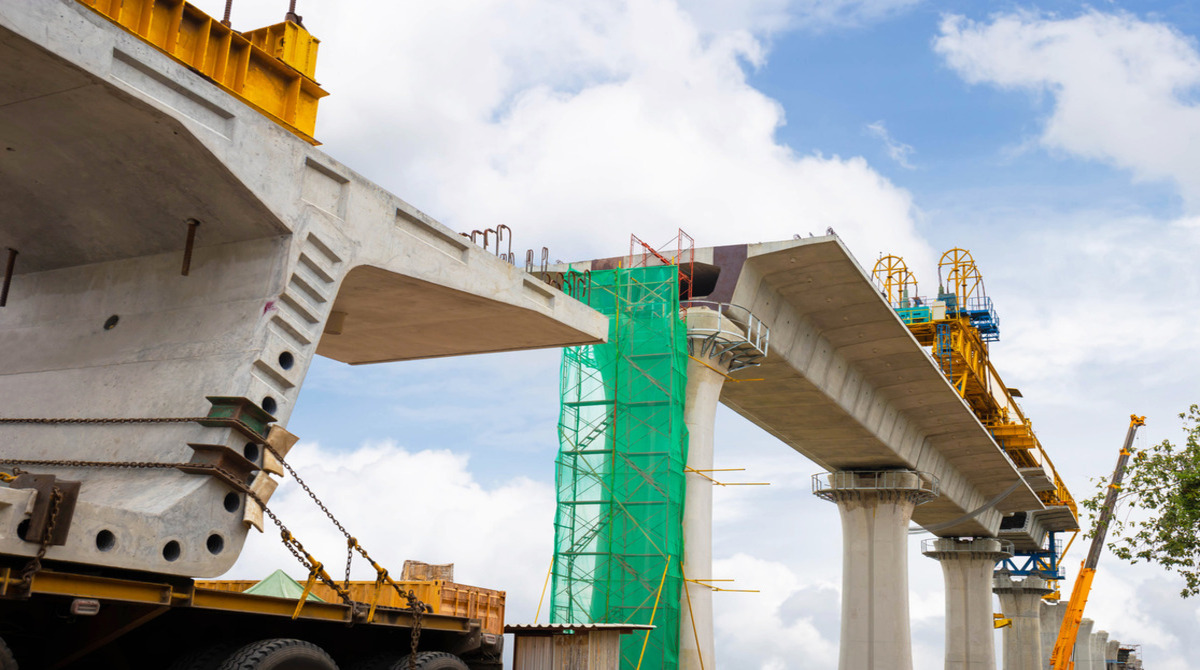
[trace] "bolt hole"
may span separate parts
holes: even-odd
[[[117,540],[115,534],[105,528],[97,533],[95,540],[96,546],[99,551],[105,552],[109,551],[115,547]]]
[[[257,462],[259,457],[259,446],[252,442],[248,442],[244,447],[243,451],[245,458],[253,462]]]
[[[285,370],[288,370],[292,368],[294,364],[294,356],[289,352],[285,351],[279,354],[278,361],[281,368]]]
[[[226,511],[233,513],[237,512],[240,507],[240,498],[238,494],[232,492],[227,494],[224,498],[223,504]]]
[[[178,541],[170,540],[164,546],[162,552],[164,559],[171,562],[175,561],[181,556],[181,547]]]
[[[276,412],[277,408],[276,400],[272,396],[267,396],[262,399],[261,406],[263,410],[272,415]]]
[[[119,321],[119,315],[111,315],[104,323],[104,330],[111,330],[116,327]]]
[[[211,554],[216,555],[220,554],[224,548],[224,539],[218,534],[214,533],[208,537],[206,544],[208,550]]]
[[[17,534],[22,540],[29,541],[26,536],[29,530],[31,522],[30,519],[25,519],[19,523],[17,529]]]

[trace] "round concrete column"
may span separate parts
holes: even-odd
[[[999,597],[1001,609],[1005,617],[1012,620],[1012,626],[1003,629],[1004,663],[1005,670],[1041,670],[1046,664],[1049,652],[1043,652],[1042,643],[1040,609],[1043,596],[1054,591],[1045,580],[1035,575],[1013,580],[1007,572],[995,575],[994,590]]]
[[[705,361],[707,365],[693,360],[689,362],[685,410],[685,423],[689,431],[689,436],[683,528],[684,546],[683,570],[688,579],[712,579],[712,516],[713,482],[697,471],[711,471],[713,467],[715,411],[725,377],[721,368],[712,360]],[[713,591],[706,586],[689,581],[684,583],[683,601],[681,606],[679,670],[698,670],[703,666],[707,670],[715,668],[713,634]]]
[[[730,371],[754,364],[746,361],[764,354],[746,339],[743,329],[720,311],[730,306],[711,303],[711,307],[691,303],[686,307],[689,359],[684,416],[689,435],[683,527],[684,548],[683,571],[688,580],[712,580],[712,515],[713,481],[710,475],[714,461],[714,434],[715,414],[722,387]],[[713,621],[713,592],[708,586],[685,580],[680,605],[681,616],[679,670],[715,669]]]
[[[838,504],[843,530],[843,578],[839,669],[844,670],[911,670],[912,662],[907,570],[907,528],[915,506],[936,496],[936,481],[926,474],[909,471],[885,471],[873,472],[842,471],[814,476],[814,494]]]
[[[1082,618],[1079,626],[1074,649],[1074,665],[1077,670],[1090,670],[1091,664],[1091,638],[1094,621],[1088,618]]]
[[[995,670],[994,634],[992,600],[992,577],[996,562],[1012,556],[1011,544],[990,538],[937,538],[923,541],[922,554],[940,561],[943,570],[946,602],[945,623],[945,670]]]
[[[1092,663],[1091,670],[1106,670],[1106,656],[1108,637],[1108,631],[1098,631],[1093,634],[1092,659]]]
[[[1119,640],[1109,639],[1106,645],[1105,660],[1106,664],[1110,662],[1116,662],[1118,659],[1118,654],[1120,645]]]
[[[1042,644],[1042,658],[1041,667],[1046,670],[1050,670],[1050,662],[1067,607],[1067,602],[1056,602],[1052,603],[1043,601],[1040,607],[1039,614]]]

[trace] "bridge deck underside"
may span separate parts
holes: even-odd
[[[749,308],[771,328],[771,355],[751,376],[761,381],[725,385],[721,401],[818,464],[829,470],[903,468],[930,471],[942,480],[943,496],[917,508],[914,521],[928,527],[957,519],[1016,484],[1016,488],[995,507],[1000,513],[1042,509],[1042,504],[992,438],[868,279],[867,275],[834,237],[752,245],[740,277],[734,301]],[[994,534],[996,524],[982,516],[936,531],[941,535]]]

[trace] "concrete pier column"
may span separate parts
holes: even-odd
[[[1108,636],[1108,631],[1097,631],[1093,634],[1092,643],[1092,661],[1091,670],[1106,670],[1106,656]]]
[[[1076,638],[1076,642],[1074,650],[1074,663],[1076,670],[1090,670],[1092,653],[1091,640],[1094,621],[1088,618],[1082,618],[1080,624]]]
[[[1043,652],[1042,645],[1040,609],[1043,596],[1054,591],[1045,580],[1035,575],[1014,579],[1007,573],[998,573],[994,579],[994,591],[999,597],[1001,610],[1006,618],[1010,618],[1013,624],[1003,630],[1004,670],[1040,670],[1049,652]]]
[[[945,635],[945,670],[995,670],[995,663],[992,594],[992,577],[996,562],[1012,556],[1011,543],[991,538],[935,538],[922,541],[922,554],[940,561],[943,571],[946,598]]]
[[[844,670],[912,670],[912,662],[907,570],[907,528],[915,506],[937,496],[937,481],[928,474],[904,470],[889,471],[841,471],[813,476],[814,494],[838,504],[843,529],[843,577],[839,669]]]
[[[1043,601],[1040,607],[1039,616],[1041,628],[1042,648],[1042,668],[1049,670],[1053,651],[1067,607],[1067,602],[1049,602]]]
[[[712,528],[714,441],[715,414],[723,385],[730,372],[753,364],[764,355],[759,343],[748,340],[744,329],[735,319],[748,322],[754,318],[738,308],[717,303],[690,303],[685,307],[689,356],[684,412],[684,418],[689,434],[683,526],[684,547],[683,570],[687,580],[712,580]],[[716,667],[713,625],[713,592],[707,585],[685,580],[680,605],[681,616],[679,670],[712,670]]]
[[[1120,644],[1118,640],[1109,639],[1106,645],[1105,658],[1106,664],[1110,662],[1115,662],[1118,660],[1118,656]]]

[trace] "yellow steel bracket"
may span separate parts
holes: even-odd
[[[1013,622],[1011,618],[1006,618],[1003,614],[995,613],[993,615],[994,621],[993,623],[994,629],[998,629],[1007,627],[1011,627]]]
[[[319,562],[313,561],[305,586],[292,616],[293,621],[298,617],[312,590],[319,576],[323,570],[323,565]]]

